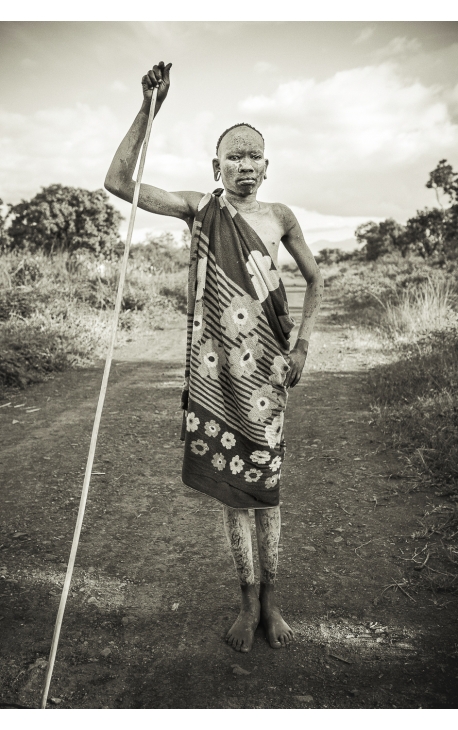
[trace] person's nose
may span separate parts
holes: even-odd
[[[254,171],[254,169],[252,161],[250,157],[244,157],[240,162],[240,172],[247,172]]]

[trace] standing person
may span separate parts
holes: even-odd
[[[292,211],[284,204],[258,202],[256,193],[267,175],[268,161],[264,155],[264,140],[260,132],[243,122],[227,129],[218,140],[213,166],[214,180],[221,180],[224,187],[207,194],[191,191],[170,192],[142,183],[138,203],[144,210],[184,220],[192,232],[188,300],[188,333],[183,407],[185,412],[182,438],[185,442],[182,478],[186,485],[222,501],[224,525],[241,587],[241,610],[225,639],[236,650],[247,653],[252,647],[255,630],[261,621],[271,647],[280,649],[292,641],[292,631],[280,614],[275,597],[280,521],[279,492],[281,467],[284,455],[283,422],[289,388],[298,384],[305,364],[311,331],[320,305],[323,286],[322,277]],[[158,86],[156,115],[166,99],[170,85],[170,64],[159,63],[142,78],[143,105],[113,158],[104,184],[108,191],[131,203],[135,186],[133,175],[146,129],[153,87]],[[295,346],[290,350],[289,335],[295,323],[289,316],[285,291],[276,267],[280,240],[293,257],[307,283],[301,322]],[[260,568],[260,592],[256,588],[253,564],[249,509],[254,509]]]

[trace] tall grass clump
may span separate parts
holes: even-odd
[[[391,254],[372,261],[355,260],[342,266],[334,264],[322,268],[326,280],[329,269],[328,287],[332,296],[336,297],[340,307],[337,317],[343,322],[353,324],[353,340],[372,343],[374,365],[371,369],[369,379],[377,420],[394,447],[401,451],[423,476],[436,484],[444,483],[451,492],[458,492],[458,286],[456,261],[427,261],[415,257],[405,258]]]
[[[455,321],[450,317],[448,323],[441,329],[433,330],[396,348],[389,363],[375,367],[369,375],[380,424],[390,437],[394,446],[407,454],[411,464],[416,466],[423,475],[438,484],[443,483],[452,486],[452,490],[458,490],[458,318],[455,314]]]
[[[394,295],[385,303],[381,302],[384,311],[380,320],[380,324],[393,338],[403,338],[409,341],[429,332],[443,329],[453,318],[453,305],[456,299],[456,295],[451,281],[447,279],[428,278],[416,286],[395,291]]]
[[[0,256],[0,387],[10,386],[21,387],[41,380],[52,372],[71,367],[87,365],[105,354],[111,330],[112,316],[119,275],[119,258],[113,256],[105,260],[79,251],[70,256],[62,253],[52,256],[24,251],[20,253],[12,251]],[[186,270],[180,265],[168,272],[145,264],[141,257],[133,256],[129,262],[118,333],[118,343],[121,344],[138,333],[168,326],[183,310],[186,288]]]

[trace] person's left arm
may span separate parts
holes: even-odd
[[[322,276],[312,253],[306,243],[300,226],[293,212],[286,205],[278,204],[274,207],[283,224],[284,234],[281,239],[287,251],[293,258],[307,283],[307,287],[304,299],[301,321],[296,342],[289,355],[290,370],[287,375],[285,383],[286,387],[293,387],[299,382],[306,360],[311,334],[322,299],[324,286]]]

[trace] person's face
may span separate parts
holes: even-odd
[[[264,156],[264,145],[262,137],[249,127],[240,126],[227,133],[221,142],[218,152],[218,157],[213,159],[213,167],[215,175],[220,171],[223,185],[227,192],[231,192],[239,196],[246,197],[256,192],[262,183],[267,169],[268,163]]]

